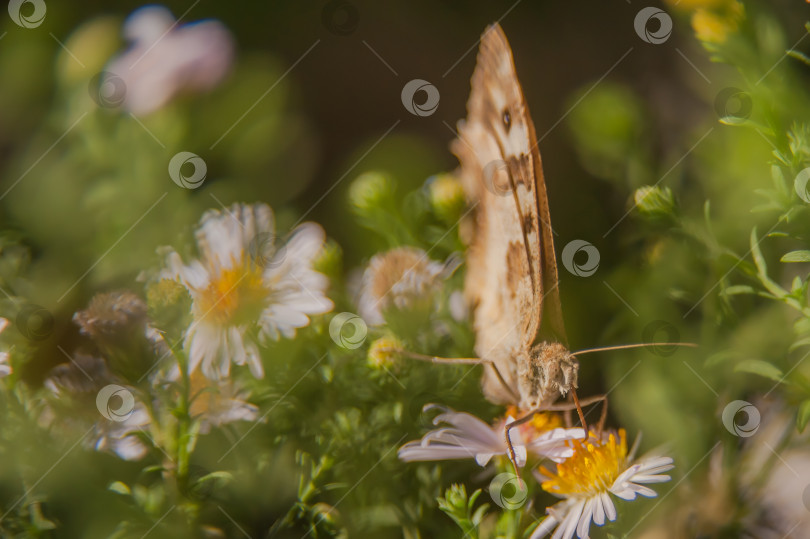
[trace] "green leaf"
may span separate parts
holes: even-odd
[[[759,241],[757,235],[757,229],[755,226],[751,232],[750,239],[751,253],[759,274],[763,276],[767,276],[767,265],[763,255],[759,247]]]
[[[797,427],[800,433],[802,432],[810,419],[810,398],[802,402],[799,407],[797,417]]]
[[[787,55],[802,62],[810,67],[810,58],[804,54],[799,51],[792,50],[787,51]]]
[[[779,368],[766,361],[755,359],[749,359],[743,361],[736,365],[735,372],[751,373],[779,382],[783,381],[783,373]]]
[[[810,345],[810,337],[806,337],[804,338],[796,341],[790,346],[789,350],[792,351],[800,347]]]
[[[728,351],[721,351],[711,355],[705,360],[704,365],[707,369],[723,363],[731,359],[735,359],[737,356],[736,352],[726,350]]]
[[[729,296],[733,295],[748,294],[755,294],[757,291],[753,287],[746,285],[735,285],[727,287],[723,290],[723,294]]]
[[[130,488],[124,483],[120,481],[115,481],[108,486],[108,490],[115,492],[122,495],[130,496],[131,492]]]
[[[810,262],[810,250],[797,250],[784,254],[780,260],[782,262],[790,263],[791,262]]]

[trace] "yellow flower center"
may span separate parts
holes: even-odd
[[[234,325],[242,325],[256,320],[266,306],[270,291],[263,280],[261,267],[245,258],[240,261],[235,261],[230,268],[221,268],[214,272],[214,275],[206,288],[199,290],[195,300],[195,308],[199,316],[206,320],[223,326]]]
[[[586,441],[580,440],[572,440],[574,455],[557,465],[556,474],[543,466],[540,470],[541,474],[548,479],[541,484],[543,489],[550,493],[560,496],[575,496],[580,495],[589,496],[607,491],[626,467],[627,452],[626,435],[624,429],[620,429],[618,435],[611,433],[605,442],[590,438]]]
[[[555,412],[536,412],[531,420],[518,427],[525,440],[530,440],[535,438],[545,432],[557,428],[561,428],[564,426],[561,418],[559,414]],[[516,406],[512,405],[507,408],[506,415],[516,419],[523,417],[525,413],[519,410]]]

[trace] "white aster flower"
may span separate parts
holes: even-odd
[[[215,87],[229,71],[234,55],[233,37],[223,24],[215,20],[206,20],[188,24],[178,24],[169,10],[161,6],[147,6],[132,13],[124,23],[124,35],[131,43],[130,48],[108,64],[103,84],[121,84],[114,91],[121,94],[109,97],[116,102],[120,101],[126,109],[137,115],[150,113],[162,107],[178,94],[205,91]]]
[[[669,481],[671,476],[661,474],[673,468],[673,460],[668,457],[653,456],[644,458],[632,464],[635,446],[628,456],[625,431],[621,429],[618,433],[607,433],[599,440],[591,434],[587,441],[577,440],[572,441],[573,455],[557,465],[555,472],[542,467],[537,475],[543,489],[564,500],[546,510],[548,515],[533,532],[530,539],[539,539],[554,531],[551,539],[570,539],[576,534],[581,539],[588,538],[591,523],[601,526],[608,520],[613,521],[618,517],[611,495],[626,500],[633,500],[639,495],[646,497],[655,497],[658,493],[644,485]]]
[[[407,443],[398,452],[399,458],[405,461],[424,461],[474,458],[480,466],[486,466],[494,456],[509,456],[509,450],[504,434],[504,426],[515,420],[510,416],[492,426],[469,414],[446,409],[434,419],[434,424],[446,423],[451,426],[429,432],[420,440]],[[518,466],[525,465],[529,453],[541,457],[557,460],[572,455],[573,451],[565,442],[585,436],[582,428],[570,429],[557,428],[535,433],[527,438],[527,431],[520,428],[513,428],[509,433]],[[427,405],[427,410],[436,405]]]
[[[102,419],[96,423],[96,434],[93,445],[94,449],[98,451],[112,451],[122,459],[132,461],[140,460],[147,454],[148,448],[137,435],[140,432],[146,433],[145,429],[151,424],[151,418],[144,404],[136,401],[135,405],[128,417],[122,421],[114,421]]]
[[[214,381],[207,379],[198,371],[190,375],[190,392],[191,396],[190,415],[200,421],[200,433],[207,434],[211,428],[238,421],[255,421],[258,416],[258,407],[246,401],[248,393],[240,389],[232,380],[228,379]]]
[[[435,302],[434,293],[441,285],[440,277],[445,271],[445,265],[430,259],[425,251],[414,247],[399,247],[372,257],[363,275],[361,288],[358,304],[359,314],[368,324],[379,325],[384,323],[383,313],[390,308],[432,310]]]
[[[265,204],[246,205],[234,204],[225,211],[211,210],[203,216],[197,234],[201,257],[185,266],[177,252],[169,250],[166,259],[167,267],[159,277],[177,280],[187,288],[191,296],[194,321],[185,333],[184,347],[189,356],[191,373],[201,364],[202,372],[211,379],[228,377],[231,360],[236,365],[248,364],[255,378],[264,377],[256,340],[250,330],[258,328],[258,344],[283,336],[288,338],[295,337],[296,329],[309,325],[309,315],[327,313],[334,305],[325,295],[329,279],[312,269],[313,260],[321,251],[325,237],[322,227],[313,223],[305,223],[295,228],[285,246],[277,248],[274,244],[274,224],[272,210]]]

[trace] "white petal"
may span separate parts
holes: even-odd
[[[602,498],[599,494],[593,500],[594,504],[593,519],[594,523],[600,526],[604,525],[605,521],[605,510]]]
[[[614,521],[617,517],[617,513],[614,505],[610,497],[607,492],[601,492],[600,495],[604,507],[605,513],[607,517],[610,521]]]
[[[593,514],[595,501],[591,498],[586,501],[582,515],[579,520],[579,523],[577,527],[577,536],[581,539],[587,539],[589,535],[589,530]]]
[[[546,536],[558,523],[556,519],[551,516],[547,516],[535,529],[529,539],[540,539]]]

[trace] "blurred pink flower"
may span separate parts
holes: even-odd
[[[214,88],[228,74],[234,55],[234,41],[232,35],[220,21],[206,20],[179,25],[168,9],[161,6],[148,6],[137,10],[128,17],[123,26],[124,37],[131,43],[130,48],[111,60],[107,66],[105,78],[118,77],[122,84],[123,98],[121,103],[125,109],[137,115],[147,114],[158,110],[178,94],[201,92]]]

